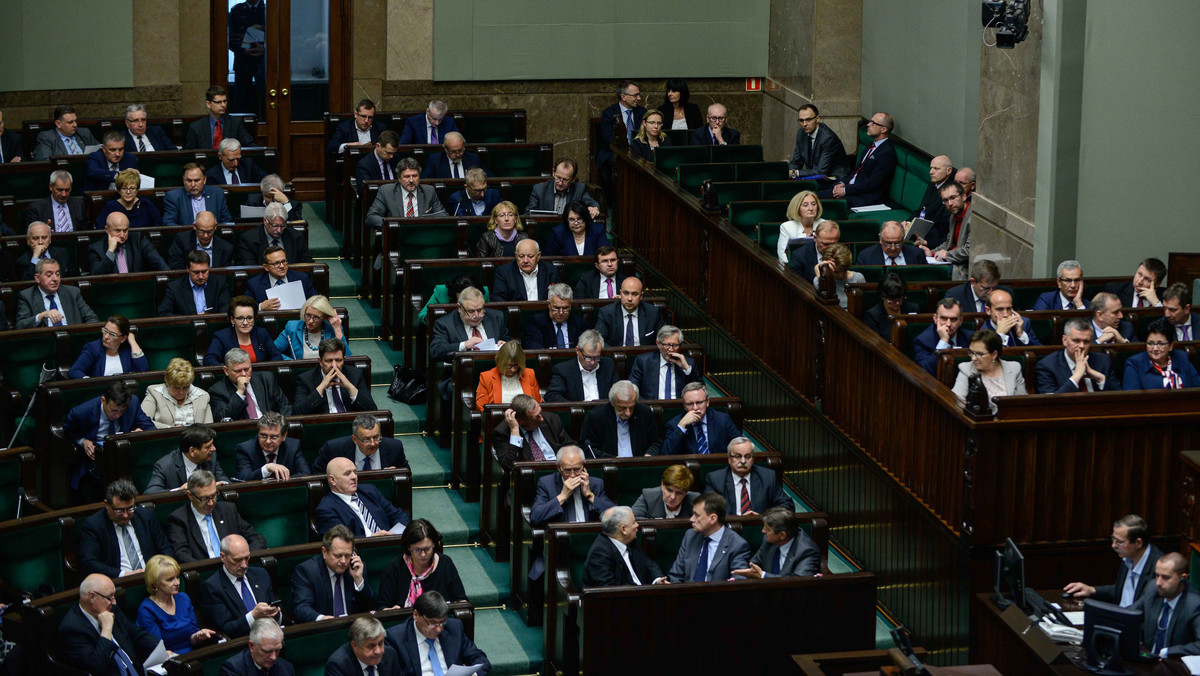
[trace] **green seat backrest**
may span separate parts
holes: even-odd
[[[682,164],[691,164],[708,163],[711,157],[710,150],[708,146],[692,146],[686,145],[686,135],[684,142],[671,146],[660,147],[654,154],[654,163],[657,170],[675,177],[675,169]],[[41,182],[39,198],[45,194],[44,178]]]
[[[902,202],[909,176],[902,153],[906,155],[908,151],[904,151],[898,144],[896,146],[897,160],[884,201],[893,205],[902,204]]]
[[[848,219],[850,214],[848,205],[845,200],[841,199],[820,199],[822,210],[822,219],[837,221],[840,226],[842,222]]]
[[[701,185],[704,180],[721,181],[725,182],[737,180],[735,172],[735,164],[731,163],[718,164],[710,163],[700,164],[681,164],[676,167],[676,178],[680,187],[695,195],[699,195]]]
[[[581,276],[587,272],[596,268],[591,260],[579,263],[565,263],[560,268],[560,280],[572,286],[576,284]]]
[[[571,578],[579,589],[583,589],[583,573],[586,560],[591,547],[600,534],[589,532],[587,533],[572,533],[568,536],[570,561],[569,572]],[[637,547],[641,546],[640,542],[635,542],[632,546]],[[616,504],[633,504],[620,501]]]
[[[398,241],[393,250],[400,252],[403,260],[417,259],[455,258],[458,254],[457,223],[431,224],[413,224],[400,222]]]
[[[172,326],[138,327],[137,333],[138,341],[142,347],[149,364],[149,370],[165,370],[171,359],[182,356],[190,362],[190,356],[195,350],[195,333],[192,325],[170,325]]]
[[[73,185],[72,194],[81,196],[83,188],[86,184],[87,168],[87,155],[73,155],[66,158],[67,170],[72,176],[73,180]]]
[[[816,181],[790,180],[766,181],[761,182],[762,190],[762,200],[790,200],[798,193],[806,190],[817,191],[818,187]]]
[[[284,656],[294,667],[296,676],[325,676],[325,663],[332,654],[348,641],[347,631],[344,627],[340,629],[307,634],[300,640],[291,640],[286,643]],[[284,607],[291,607],[286,602]]]
[[[905,148],[897,146],[898,158],[903,158],[901,162],[907,174],[901,195],[901,199],[896,200],[902,207],[910,211],[917,211],[919,208],[926,191],[931,184],[928,177],[929,162],[914,154]]]
[[[300,438],[302,451],[311,468],[315,460],[321,446],[332,439],[349,436],[351,432],[350,425],[344,421],[331,422],[309,421],[301,429],[302,434]]]
[[[379,591],[379,581],[386,567],[394,560],[402,556],[405,550],[397,541],[394,545],[383,547],[369,547],[359,548],[357,552],[363,561],[367,582],[373,590]]]
[[[749,201],[762,199],[761,182],[715,182],[712,184],[716,192],[719,206],[724,206],[734,201]]]
[[[27,592],[37,592],[45,586],[55,592],[65,591],[62,557],[62,526],[57,520],[17,529],[0,534],[0,578],[7,584]]]
[[[6,520],[16,516],[18,497],[18,488],[21,482],[21,462],[18,458],[15,457],[0,461],[0,520]]]
[[[144,175],[154,177],[156,187],[178,187],[182,185],[183,166],[196,161],[194,156],[172,156],[164,157],[157,153],[144,153],[139,155],[139,171]]]
[[[309,539],[308,498],[307,486],[300,485],[260,490],[245,491],[238,494],[237,505],[238,512],[262,535],[271,547],[277,547],[307,543]]]
[[[690,143],[690,138],[691,130],[683,129],[668,129],[663,131],[665,132],[671,140],[672,146],[688,146]]]
[[[115,313],[131,318],[156,316],[157,306],[156,300],[157,286],[154,278],[123,281],[107,282],[102,286],[93,287],[93,293],[89,304],[101,320]]]
[[[1048,345],[1053,343],[1054,323],[1052,319],[1047,318],[1031,319],[1031,328],[1034,334],[1043,345]]]
[[[516,142],[516,118],[509,113],[489,115],[474,115],[462,118],[457,122],[460,132],[473,143],[511,143]]]
[[[761,145],[727,145],[725,146],[715,146],[711,147],[711,157],[713,162],[763,162],[763,149]]]
[[[674,529],[657,529],[655,541],[655,555],[654,559],[664,573],[667,574],[674,562],[680,548],[684,536],[689,529],[685,528],[678,528]]]
[[[56,360],[56,344],[52,336],[47,334],[34,337],[17,339],[5,338],[4,343],[2,368],[5,385],[25,395],[30,395],[36,390],[42,364],[54,364]]]
[[[423,298],[430,298],[436,285],[447,285],[455,278],[461,275],[467,275],[480,282],[480,266],[477,260],[464,259],[462,265],[451,265],[431,267],[423,267],[421,271],[421,282],[423,287],[420,291]]]
[[[885,272],[893,271],[900,275],[908,283],[928,281],[949,281],[952,265],[913,265],[897,266],[885,269],[885,266],[852,266],[852,270],[862,272],[867,282],[875,283],[881,280]]]
[[[906,320],[906,343],[902,346],[898,346],[909,358],[913,358],[914,353],[912,347],[912,340],[923,332],[933,323],[929,322],[915,322]],[[964,323],[964,327],[969,331],[971,328]]]
[[[838,220],[840,235],[839,241],[843,243],[854,242],[865,242],[878,243],[879,237],[879,231],[882,224],[879,220]]]
[[[662,480],[662,475],[665,468],[661,466],[654,466],[650,467],[622,467],[619,472],[619,490],[616,495],[609,496],[617,505],[633,505],[642,493],[642,489],[654,486],[659,486]]]
[[[48,161],[36,163],[38,167],[45,167],[45,171],[23,171],[6,174],[0,180],[0,193],[13,196],[16,201],[45,198],[47,191],[48,178],[52,170]],[[23,162],[22,167],[33,163]],[[77,188],[82,191],[82,183]]]
[[[736,180],[742,181],[753,180],[765,181],[784,180],[788,178],[788,167],[787,162],[780,161],[778,162],[743,162],[736,165]]]
[[[528,204],[534,184],[524,183],[515,183],[511,185],[509,193],[509,201],[513,202],[519,213],[524,213]],[[469,240],[472,243],[478,240],[476,237]]]
[[[534,147],[532,148],[492,148],[487,151],[486,163],[489,169],[497,176],[542,176],[541,165],[541,148]]]
[[[296,555],[276,557],[276,566],[273,576],[276,598],[282,601],[282,608],[292,608],[292,586],[293,574],[296,567],[312,558],[313,554],[298,554]]]
[[[751,552],[756,552],[762,545],[764,537],[760,526],[749,525],[743,528],[739,533],[749,544]]]
[[[760,222],[757,227],[757,240],[759,244],[764,250],[773,255],[776,253],[779,235],[779,224],[764,222]]]
[[[136,486],[143,487],[148,485],[152,476],[154,463],[160,458],[179,449],[179,439],[172,437],[151,439],[139,439],[130,442],[130,449],[129,458],[131,479]],[[222,448],[220,439],[216,441],[218,451],[216,455],[223,469],[227,466],[224,461],[226,455],[232,460],[235,456],[234,445],[229,445]]]
[[[786,220],[787,201],[757,201],[755,202],[731,202],[728,207],[728,218],[731,224],[744,231],[748,228],[756,228],[759,222],[770,222],[781,223]],[[756,231],[751,229],[752,236]]]

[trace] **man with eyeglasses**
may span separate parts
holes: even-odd
[[[1042,358],[1038,359],[1036,367],[1038,384],[1037,393],[1042,394],[1121,390],[1121,383],[1114,370],[1111,358],[1101,352],[1090,352],[1094,334],[1090,319],[1077,317],[1067,321],[1062,338],[1064,349]]]
[[[1154,576],[1155,565],[1162,556],[1162,551],[1149,541],[1149,530],[1146,521],[1136,514],[1129,514],[1116,520],[1112,525],[1111,547],[1122,563],[1118,566],[1115,584],[1110,585],[1091,586],[1081,582],[1073,582],[1064,586],[1063,591],[1080,600],[1089,598],[1130,608],[1144,595],[1155,593]]]
[[[173,555],[169,542],[152,509],[137,509],[135,502],[138,492],[136,486],[127,479],[118,479],[108,484],[105,490],[104,507],[78,523],[77,549],[82,572],[86,574],[99,573],[114,578],[143,573],[147,560],[158,554]]]
[[[351,425],[352,432],[350,436],[331,439],[323,444],[313,464],[314,473],[325,474],[327,463],[334,458],[347,458],[361,471],[404,468],[409,466],[404,450],[404,445],[399,439],[383,436],[381,427],[377,418],[369,414],[361,414],[354,419]]]
[[[900,275],[894,272],[887,272],[876,285],[876,289],[880,302],[864,311],[862,319],[863,323],[887,341],[891,340],[892,322],[891,317],[898,317],[905,314],[918,314],[921,310],[917,303],[906,299],[907,284]]]
[[[245,233],[239,238],[235,256],[236,265],[255,265],[261,263],[264,254],[269,247],[282,247],[289,261],[295,263],[313,263],[306,237],[288,225],[288,212],[285,206],[277,202],[266,205],[263,221],[263,228],[257,228]]]
[[[269,575],[263,568],[249,566],[251,547],[244,537],[231,533],[220,540],[220,558],[221,566],[204,581],[200,596],[200,604],[212,627],[233,638],[251,634],[253,640],[252,628],[259,619],[271,618],[277,621],[281,619],[281,608],[270,603],[278,602]]]
[[[761,514],[771,507],[784,507],[794,511],[795,504],[784,492],[778,476],[774,471],[754,464],[754,442],[743,436],[738,436],[727,443],[728,467],[708,473],[705,481],[706,491],[721,494],[728,504],[730,513],[736,515]]]
[[[971,267],[969,279],[964,283],[947,290],[943,297],[953,298],[961,304],[964,312],[975,312],[982,313],[987,312],[987,308],[992,292],[998,289],[1002,289],[1012,294],[1012,289],[1001,285],[1001,274],[999,268],[993,261],[982,259],[974,262]]]
[[[112,189],[117,173],[126,169],[138,169],[138,161],[134,154],[126,152],[127,148],[123,132],[113,129],[104,134],[101,148],[87,155],[86,170],[85,191],[94,190],[105,190]]]
[[[126,128],[124,135],[126,147],[129,152],[141,153],[155,151],[176,150],[177,148],[164,131],[158,125],[152,126],[147,125],[148,114],[143,104],[132,104],[127,107],[124,120]]]
[[[422,178],[436,179],[455,178],[465,178],[467,169],[478,168],[483,170],[488,177],[493,175],[485,166],[479,154],[466,151],[466,141],[464,136],[456,131],[446,133],[442,144],[443,150],[430,155],[421,174]]]
[[[189,124],[186,134],[184,148],[189,149],[216,149],[223,138],[237,138],[243,146],[256,146],[253,135],[247,130],[240,117],[234,116],[227,113],[229,103],[226,91],[221,85],[215,85],[208,88],[205,93],[205,106],[208,111],[207,115]]]
[[[224,239],[216,236],[217,228],[217,218],[212,212],[204,211],[196,215],[193,230],[180,232],[175,235],[168,250],[167,259],[169,269],[186,269],[187,264],[185,257],[192,251],[202,251],[208,255],[210,267],[223,268],[233,265],[234,257],[233,245]]]
[[[561,157],[556,163],[550,180],[536,185],[532,188],[526,208],[526,214],[533,211],[552,212],[561,216],[570,203],[576,201],[583,202],[587,207],[590,215],[594,220],[600,213],[598,202],[591,196],[585,183],[576,181],[577,167],[575,160],[569,157]]]
[[[715,103],[707,108],[706,126],[694,130],[691,135],[691,145],[719,146],[740,144],[740,131],[727,126],[728,114],[727,108],[723,104]]]
[[[211,471],[200,469],[189,475],[186,486],[189,503],[174,511],[168,518],[167,534],[176,558],[181,564],[218,558],[221,553],[222,539],[230,535],[238,535],[245,539],[251,549],[258,551],[268,546],[264,537],[257,532],[251,524],[241,517],[233,503],[220,501],[217,478]]]
[[[410,515],[387,499],[373,485],[359,482],[358,469],[350,459],[336,456],[327,463],[325,470],[330,491],[320,501],[314,511],[314,519],[318,533],[327,533],[336,526],[343,526],[357,537],[370,537],[402,534],[411,520]]]
[[[656,334],[657,352],[649,352],[638,355],[629,374],[629,379],[638,389],[644,399],[676,399],[680,397],[685,386],[689,383],[700,382],[702,377],[693,359],[679,352],[684,339],[680,328],[670,325],[664,325]]]
[[[201,213],[206,211],[215,215],[219,222],[232,223],[234,219],[228,208],[223,190],[206,185],[206,178],[203,168],[195,163],[189,163],[183,166],[183,186],[167,192],[163,199],[164,206],[163,225],[168,226],[193,224]]]
[[[357,103],[353,118],[341,122],[336,125],[326,149],[327,155],[337,155],[342,153],[347,146],[354,147],[367,147],[377,142],[383,132],[387,130],[386,124],[375,119],[376,104],[370,99],[364,98]]]
[[[963,320],[962,304],[956,298],[944,297],[937,303],[933,323],[911,340],[914,361],[929,373],[936,376],[938,353],[947,349],[968,348],[971,332],[962,328]]]
[[[895,123],[892,116],[883,112],[876,112],[867,122],[865,126],[867,135],[873,140],[866,147],[861,158],[852,172],[832,188],[820,191],[819,196],[823,199],[845,199],[849,207],[857,207],[878,204],[884,201],[891,184],[897,158],[893,144],[888,142]]]
[[[289,270],[289,258],[285,249],[279,246],[270,246],[263,252],[261,260],[263,273],[249,279],[246,284],[247,292],[259,304],[259,311],[270,311],[284,309],[299,309],[295,307],[284,307],[279,297],[272,298],[268,297],[268,289],[292,282],[300,282],[305,299],[318,295],[308,274],[302,272]]]
[[[131,231],[128,218],[124,213],[114,212],[108,215],[104,230],[105,236],[92,243],[88,249],[89,268],[92,275],[121,274],[168,270],[167,265],[153,244],[139,232]]]
[[[575,401],[593,401],[603,398],[617,380],[616,368],[612,358],[602,356],[604,341],[599,332],[593,329],[584,332],[580,335],[576,349],[576,360],[559,362],[552,367],[550,384],[545,396],[546,402]]]
[[[632,457],[658,455],[661,451],[662,438],[650,407],[638,401],[638,388],[628,380],[615,382],[608,392],[608,402],[591,409],[585,417],[581,433],[581,446],[587,446],[592,457]]]
[[[401,673],[417,676],[431,676],[444,672],[447,668],[460,666],[477,667],[473,676],[488,676],[492,667],[485,653],[476,646],[466,634],[462,621],[450,616],[449,604],[441,594],[435,591],[425,591],[414,602],[412,616],[404,622],[387,629],[386,641],[398,655]]]
[[[288,427],[286,419],[282,414],[272,411],[267,411],[258,419],[256,436],[237,445],[235,473],[239,481],[247,481],[273,479],[283,481],[288,480],[292,475],[304,476],[312,473],[302,452],[299,440],[287,438]]]
[[[526,324],[524,350],[543,349],[570,349],[576,344],[580,335],[589,328],[585,320],[578,314],[572,312],[572,301],[574,293],[570,286],[561,282],[550,285],[548,289],[548,313],[538,313],[531,316]]]
[[[949,232],[946,241],[931,251],[926,246],[924,249],[929,257],[952,264],[952,279],[963,280],[967,278],[967,267],[970,261],[970,204],[967,200],[965,190],[957,183],[947,183],[940,191],[942,202],[949,214],[948,228]]]
[[[1087,307],[1084,276],[1081,265],[1078,260],[1065,260],[1058,265],[1056,275],[1058,290],[1045,292],[1039,296],[1031,309],[1035,311],[1044,310],[1081,310]]]
[[[350,411],[370,411],[378,408],[370,394],[370,384],[366,383],[358,367],[345,368],[345,346],[342,340],[337,338],[326,338],[318,344],[318,367],[302,374],[297,378],[293,409],[296,415],[331,413],[344,413]]]
[[[796,142],[792,157],[789,163],[789,175],[793,178],[816,175],[827,176],[834,176],[841,170],[846,155],[844,146],[836,133],[821,121],[817,107],[812,104],[804,104],[797,109],[797,121],[801,127],[796,134]]]
[[[618,101],[602,110],[600,128],[601,136],[599,149],[596,156],[596,161],[601,173],[607,175],[611,173],[613,156],[610,146],[614,136],[618,120],[624,124],[627,145],[641,126],[642,119],[647,109],[641,104],[643,97],[638,84],[630,80],[622,80],[618,85],[616,92]]]
[[[995,331],[999,335],[1004,346],[1030,346],[1041,345],[1040,341],[1033,332],[1031,320],[1023,317],[1016,310],[1013,304],[1012,295],[1008,290],[998,288],[990,293],[987,311],[989,317],[979,328]]]
[[[739,437],[741,433],[730,417],[724,412],[709,408],[709,398],[704,382],[691,382],[684,387],[681,397],[683,401],[684,412],[671,419],[666,425],[666,432],[662,448],[662,455],[718,453],[727,446],[732,439]]]
[[[924,253],[918,247],[904,242],[904,227],[897,221],[886,221],[881,226],[879,234],[879,244],[867,247],[858,253],[857,265],[883,265],[887,266],[924,265],[926,262]]]
[[[215,432],[212,427],[197,422],[185,428],[179,438],[179,450],[170,452],[155,462],[151,479],[144,492],[148,494],[182,490],[187,488],[188,477],[197,470],[211,471],[222,484],[228,483],[228,478],[216,459]]]
[[[488,339],[494,339],[498,346],[509,339],[506,322],[503,314],[498,310],[484,308],[483,294],[472,286],[459,293],[457,300],[458,307],[456,313],[443,316],[434,322],[429,351],[429,360],[449,362],[455,352],[473,350],[481,342]]]
[[[601,513],[616,505],[605,494],[603,479],[590,477],[584,465],[582,449],[572,444],[561,447],[557,455],[557,472],[543,476],[538,480],[535,499],[529,515],[530,524],[538,526],[553,522],[572,523],[576,522],[599,521]]]
[[[459,131],[453,118],[448,115],[448,106],[440,100],[434,100],[429,103],[426,111],[422,114],[415,115],[406,119],[400,137],[400,144],[419,144],[440,145],[448,133]]]
[[[161,648],[164,659],[166,654],[162,641],[126,618],[116,605],[115,583],[105,574],[94,573],[86,577],[79,588],[79,603],[67,609],[57,631],[57,645],[60,656],[66,664],[83,670],[88,673],[105,676],[140,676],[145,673],[143,662]]]
[[[500,192],[493,188],[489,188],[487,179],[488,175],[481,167],[474,167],[466,170],[464,189],[451,195],[448,200],[448,209],[451,215],[473,215],[478,216],[489,215],[494,207],[502,200]]]
[[[513,463],[520,460],[533,461],[557,460],[560,449],[577,443],[563,427],[558,415],[544,416],[540,405],[532,396],[521,394],[514,397],[502,420],[493,428],[490,440],[494,451],[504,469],[511,470]]]

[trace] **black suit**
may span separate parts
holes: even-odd
[[[1143,555],[1146,559],[1142,572],[1135,583],[1134,604],[1143,596],[1156,594],[1155,577],[1155,566],[1163,553],[1157,546],[1150,544]],[[1095,592],[1091,598],[1104,602],[1120,604],[1129,570],[1123,560],[1118,564],[1116,579],[1114,585],[1099,585],[1095,587]]]
[[[594,454],[599,457],[618,457],[618,423],[616,411],[611,403],[605,403],[590,410],[585,417],[581,433],[581,440],[589,443]],[[646,404],[636,403],[628,422],[631,452],[634,457],[645,455],[657,455],[660,451],[662,439],[652,411]]]
[[[1092,379],[1085,375],[1077,386],[1071,378],[1073,371],[1068,364],[1065,350],[1061,350],[1038,360],[1036,367],[1038,381],[1037,394],[1085,392],[1089,391],[1084,383]],[[1091,368],[1105,376],[1103,385],[1093,381],[1093,391],[1117,391],[1122,389],[1122,385],[1113,368],[1111,359],[1102,352],[1089,352],[1088,361]]]
[[[574,298],[581,299],[600,298],[601,278],[599,271],[594,268],[581,275],[573,290]],[[619,298],[621,284],[627,276],[618,271],[613,277],[613,298]]]
[[[607,173],[611,170],[613,155],[610,146],[615,133],[616,126],[618,119],[627,126],[632,133],[636,135],[647,109],[642,106],[638,106],[632,109],[633,125],[628,127],[628,121],[621,109],[621,103],[615,103],[602,110],[600,129],[601,136],[599,149],[596,156],[596,162],[602,172]]]
[[[248,418],[246,400],[237,394],[236,387],[227,376],[222,378],[209,389],[214,422],[226,419],[239,420]],[[268,372],[252,372],[250,386],[255,394],[258,414],[268,411],[273,411],[292,416],[292,408],[278,385],[275,374]]]
[[[802,280],[811,284],[814,276],[814,269],[819,260],[819,255],[816,250],[815,242],[809,242],[792,250],[787,267],[799,275]]]
[[[66,249],[62,247],[51,245],[44,254],[60,264],[61,277],[76,277],[80,275],[78,268],[72,262]],[[27,247],[22,249],[15,263],[15,274],[22,280],[33,280],[37,268],[32,261],[32,251]]]
[[[788,169],[800,171],[801,175],[823,174],[829,176],[837,176],[844,172],[846,154],[843,144],[834,131],[823,123],[818,123],[815,145],[802,129],[797,130],[795,147]]]
[[[931,250],[936,248],[946,241],[949,231],[950,214],[941,201],[940,190],[952,179],[948,179],[939,185],[928,184],[920,205],[912,214],[913,218],[919,217],[921,210],[925,211],[924,219],[931,221],[933,225],[925,237],[928,246]]]
[[[267,462],[264,452],[259,446],[257,436],[236,445],[236,458],[235,475],[239,481],[251,481],[263,479],[261,469]],[[299,440],[285,438],[277,451],[273,462],[287,467],[292,476],[304,476],[312,473],[301,449]]]
[[[20,134],[11,130],[6,129],[0,136],[0,154],[2,154],[2,162],[7,163],[11,163],[14,157],[20,157],[23,161],[26,155],[23,140]]]
[[[459,161],[460,168],[456,177],[452,175],[449,158],[445,152],[438,152],[430,155],[421,174],[422,178],[438,179],[453,178],[465,178],[466,172],[475,167],[481,168],[489,178],[494,175],[483,163],[481,157],[476,153],[464,152]]]
[[[177,150],[177,148],[164,131],[158,126],[148,124],[144,135],[153,147],[153,151]],[[138,149],[137,141],[127,128],[124,130],[125,138],[125,151],[131,153],[136,153],[143,152]]]
[[[545,182],[534,185],[532,189],[525,209],[526,213],[534,210],[543,211],[555,211],[555,189],[553,179]],[[564,208],[573,201],[579,201],[590,207],[600,207],[597,201],[589,195],[587,185],[578,181],[573,181],[568,187],[565,194]]]
[[[188,475],[182,452],[178,451],[172,451],[157,460],[153,467],[151,479],[144,490],[145,494],[168,492],[178,488],[188,481]],[[202,469],[212,472],[218,481],[229,481],[220,464],[211,456],[208,461],[197,466],[197,469]]]
[[[115,579],[121,575],[121,550],[114,524],[108,517],[106,510],[102,508],[87,518],[79,522],[77,540],[78,555],[83,574],[101,573]],[[141,554],[142,566],[156,554],[173,555],[166,536],[153,512],[149,509],[139,508],[134,511],[129,524]]]
[[[53,222],[55,211],[52,197],[47,196],[32,203],[27,207],[25,222],[26,227],[33,222],[44,222],[51,226],[51,230],[57,230]],[[69,197],[67,205],[72,224],[72,231],[84,231],[94,229],[93,225],[86,218],[82,197]]]
[[[692,131],[690,137],[691,145],[710,146],[717,145],[709,127],[706,125]],[[722,136],[725,145],[740,145],[740,132],[734,128],[725,127],[722,131]]]
[[[602,533],[596,539],[588,552],[583,571],[583,587],[625,586],[636,584],[616,546],[610,538]],[[635,572],[641,585],[650,585],[655,580],[663,576],[661,568],[647,557],[636,540],[627,547],[630,564]]]
[[[222,666],[218,676],[294,676],[295,672],[293,665],[281,657],[277,658],[275,664],[269,669],[260,669],[254,662],[248,648],[227,661]]]
[[[264,170],[257,166],[250,157],[243,156],[240,160],[236,172],[238,180],[238,185],[258,185],[267,174]],[[231,181],[227,180],[222,163],[219,162],[207,170],[206,175],[207,179],[206,184],[214,186],[235,185]]]
[[[761,514],[771,507],[780,506],[794,509],[794,503],[784,492],[775,472],[760,466],[751,466],[750,476],[751,510]],[[740,477],[735,477],[730,468],[726,467],[708,474],[705,481],[706,489],[723,495],[727,502],[729,515],[737,514],[740,495]]]
[[[231,637],[245,636],[249,633],[250,625],[247,621],[244,602],[237,587],[231,582],[222,565],[203,582],[200,606],[208,621],[207,625]],[[245,577],[249,582],[255,602],[269,603],[277,599],[269,575],[264,569],[252,566],[246,569]]]
[[[78,604],[73,604],[66,612],[58,628],[58,650],[65,662],[84,670],[95,676],[120,676],[122,670],[118,667],[116,659],[117,644],[125,652],[137,674],[145,674],[142,663],[155,649],[159,643],[158,639],[126,618],[119,608],[113,612],[114,621],[112,635],[115,642],[101,639],[99,632],[92,624]]]
[[[349,643],[346,643],[330,655],[325,664],[324,676],[363,676],[363,671]],[[405,672],[401,670],[397,653],[390,645],[385,645],[383,656],[380,663],[375,668],[375,676],[406,676]]]
[[[213,149],[210,115],[206,115],[188,125],[184,149]],[[253,137],[245,127],[240,118],[227,114],[221,117],[222,133],[223,138],[236,138],[244,146],[255,146],[256,144]]]
[[[559,363],[552,367],[550,385],[545,396],[546,402],[575,401],[585,401],[585,396],[579,363],[576,359]],[[602,357],[596,369],[597,394],[599,399],[606,399],[610,388],[618,379],[614,362],[610,357]]]
[[[190,277],[185,276],[169,281],[165,288],[163,300],[157,311],[158,316],[190,315],[212,313],[220,314],[226,312],[230,299],[230,295],[224,278],[219,275],[210,275],[203,291],[207,308],[203,311],[196,307]]]
[[[618,301],[602,307],[597,313],[596,328],[600,333],[608,347],[617,347],[625,345],[626,324],[624,307]],[[635,337],[637,346],[655,345],[657,332],[665,323],[657,307],[642,301],[636,309],[638,332]]]
[[[334,615],[334,599],[330,576],[330,570],[320,553],[294,568],[292,576],[293,615],[298,622],[309,622],[317,620],[319,615]],[[350,614],[374,611],[374,596],[370,586],[364,578],[361,590],[355,590],[353,580],[348,569],[341,577],[345,613]]]
[[[812,538],[804,530],[799,530],[796,538],[792,540],[787,556],[781,558],[779,573],[774,573],[774,562],[780,546],[764,541],[750,562],[759,566],[763,572],[763,577],[810,576],[820,573],[820,552]]]
[[[491,665],[485,654],[466,635],[462,622],[452,616],[447,618],[443,629],[436,639],[441,649],[446,664],[442,664],[443,669],[451,665],[473,666],[478,664],[482,666],[475,672],[475,676],[487,676],[491,670]],[[388,645],[397,652],[400,666],[399,674],[421,674],[415,620],[411,618],[400,624],[390,627],[386,633]]]
[[[448,362],[453,354],[458,351],[459,345],[469,339],[468,332],[458,312],[452,312],[434,321],[431,340],[428,351],[428,360],[433,361],[441,361]],[[487,309],[480,325],[487,337],[499,341],[509,339],[506,321],[503,313],[494,309]]]
[[[186,255],[192,251],[197,250],[198,246],[194,230],[177,233],[173,239],[167,254],[167,262],[169,269],[187,270]],[[234,256],[233,245],[215,234],[212,243],[212,252],[210,256],[210,267],[217,268],[233,266]]]
[[[270,246],[268,237],[264,228],[255,228],[247,232],[243,233],[238,241],[234,258],[237,265],[262,266],[262,253]],[[310,254],[306,237],[291,227],[285,227],[279,238],[288,260],[289,264],[308,263],[315,262]]]
[[[351,437],[347,436],[328,440],[322,445],[312,466],[313,472],[317,474],[325,473],[327,463],[334,458],[340,457],[355,460],[356,456],[356,447]],[[381,440],[380,449],[374,454],[373,469],[400,468],[408,468],[409,464],[404,451],[403,443],[398,439],[386,437]]]
[[[329,142],[326,147],[326,155],[337,155],[342,144],[359,144],[359,139],[355,119],[351,118],[337,124]],[[371,126],[368,131],[371,143],[377,143],[380,134],[388,128],[382,121],[373,120]]]
[[[857,169],[857,174],[852,170],[845,178],[843,183],[845,190],[844,197],[849,207],[858,207],[883,203],[887,197],[897,160],[894,144],[888,139],[878,145]],[[824,199],[832,198],[831,190],[822,190],[819,195]],[[849,183],[854,178],[854,184]]]
[[[168,536],[177,560],[181,563],[206,560],[210,558],[205,543],[205,539],[195,518],[190,501],[170,514],[168,518]],[[217,501],[211,514],[218,537],[222,539],[231,534],[238,534],[246,539],[251,551],[266,549],[268,545],[264,537],[257,532],[250,523],[244,520],[238,512],[234,504]]]
[[[1133,307],[1134,289],[1132,281],[1127,282],[1115,282],[1106,284],[1103,290],[1117,295],[1121,302],[1122,307]],[[1163,294],[1165,290],[1162,286],[1156,289],[1156,294],[1161,303]],[[1091,288],[1086,293],[1094,295]]]
[[[661,486],[656,486],[649,488],[642,489],[642,493],[635,502],[632,508],[636,518],[657,519],[667,517]],[[677,518],[690,518],[693,513],[693,503],[701,495],[697,491],[688,491],[681,502]]]
[[[317,393],[317,388],[325,376],[319,367],[301,374],[297,379],[293,407],[293,414],[297,415],[331,413],[326,394]],[[354,387],[358,389],[356,399],[349,400],[349,393],[339,386],[345,411],[370,411],[378,409],[370,393],[370,384],[364,382],[361,372],[356,367],[349,367],[342,372]],[[339,383],[335,379],[334,384]]]
[[[382,174],[378,155],[373,151],[360,158],[355,168],[355,173],[358,190],[362,191],[366,181],[391,180],[399,179],[396,167],[399,158],[397,157],[387,162],[391,175],[386,177]]]
[[[502,421],[492,430],[491,437],[493,451],[506,470],[511,470],[513,463],[523,460],[533,460],[532,451],[524,428],[520,429],[522,443],[520,447],[515,446],[510,443],[509,429],[507,422]],[[545,415],[539,429],[555,455],[562,446],[575,444],[568,431],[564,430],[557,415]]]
[[[548,312],[539,312],[530,317],[526,324],[523,349],[527,350],[538,349],[553,349],[559,347],[556,326]],[[587,322],[577,313],[573,313],[569,317],[564,328],[568,348],[575,348],[579,335],[588,329]]]
[[[167,265],[148,238],[143,238],[140,233],[130,232],[124,247],[127,265],[127,271],[131,273],[168,270]],[[106,236],[92,243],[88,248],[89,268],[91,275],[115,274],[119,272],[115,251],[112,260],[108,256],[108,242]]]
[[[489,301],[495,302],[508,301],[547,300],[547,288],[558,281],[558,271],[553,265],[539,263],[536,270],[538,295],[536,299],[528,299],[523,275],[515,261],[495,268],[493,284]]]
[[[856,265],[885,265],[885,255],[880,244],[875,244],[860,251],[856,261]],[[926,265],[926,258],[924,252],[917,247],[909,244],[903,244],[902,253],[905,265]]]
[[[890,341],[891,337],[891,324],[886,307],[881,303],[864,311],[862,322],[877,333],[885,340]],[[902,301],[901,314],[915,314],[920,312],[920,308],[916,303],[908,301]]]

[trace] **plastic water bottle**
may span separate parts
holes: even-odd
[[[926,215],[926,208],[923,206],[919,214],[918,218],[923,219],[925,219]]]

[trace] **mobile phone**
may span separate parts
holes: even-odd
[[[275,600],[270,602],[269,601],[268,605],[274,607],[281,607],[282,600]]]

